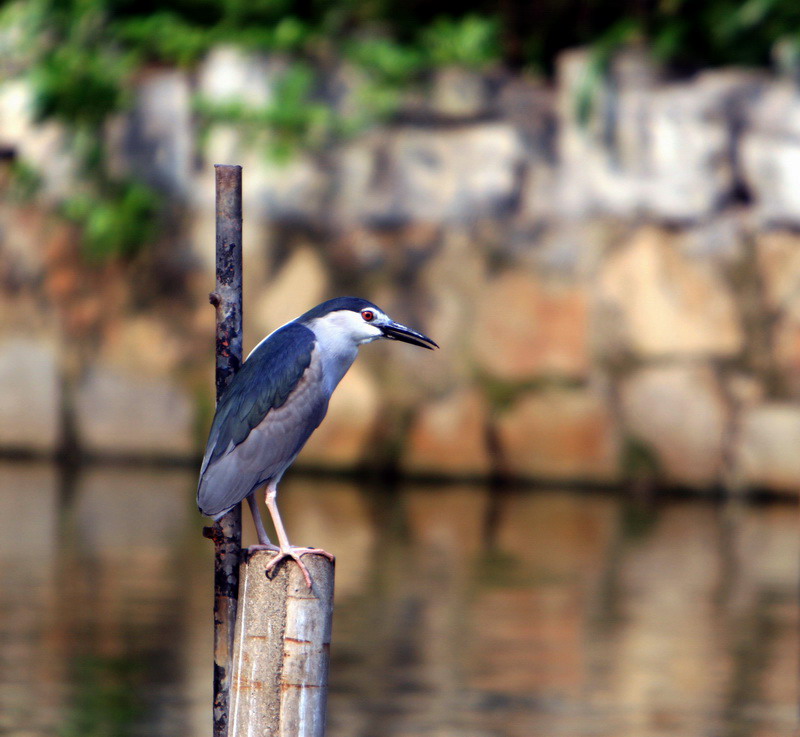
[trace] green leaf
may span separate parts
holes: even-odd
[[[498,60],[500,56],[499,28],[499,18],[472,14],[459,18],[440,17],[429,27],[421,31],[420,38],[421,44],[431,62],[436,66],[459,65],[471,68],[481,68]]]

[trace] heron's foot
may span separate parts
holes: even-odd
[[[292,547],[280,549],[277,554],[269,563],[266,568],[266,573],[269,577],[280,562],[288,558],[293,559],[299,566],[304,576],[308,588],[312,589],[312,581],[306,565],[301,560],[302,556],[310,554],[322,555],[327,558],[332,562],[335,560],[335,556],[323,549],[306,547]]]
[[[276,545],[270,542],[254,544],[247,547],[247,553],[251,554],[258,551],[266,550],[275,552],[279,552],[280,548]]]

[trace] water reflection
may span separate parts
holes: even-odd
[[[462,736],[473,737],[703,735],[781,737],[796,727],[798,538],[794,505],[721,505],[699,501],[667,501],[646,508],[613,495],[502,490],[465,486],[380,489],[294,476],[281,489],[281,507],[294,542],[319,545],[337,553],[337,591],[329,711],[329,737]],[[7,529],[0,541],[0,735],[82,735],[209,735],[211,553],[193,504],[193,471],[97,467],[65,481],[48,465],[0,463],[0,493]]]

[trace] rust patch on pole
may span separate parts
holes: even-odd
[[[218,401],[242,363],[242,174],[240,166],[215,165],[216,194],[216,290],[209,297],[216,310],[216,397]],[[213,737],[228,737],[230,679],[239,588],[239,571],[241,544],[241,504],[215,522],[207,535],[213,540],[215,548],[214,565],[214,616]]]

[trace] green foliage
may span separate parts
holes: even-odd
[[[168,10],[161,10],[151,15],[136,16],[118,21],[113,25],[113,33],[122,44],[137,54],[141,60],[164,62],[186,67],[193,65],[215,44],[222,43],[234,44],[243,48],[264,51],[297,52],[310,43],[313,37],[313,29],[295,16],[282,17],[269,27],[233,27],[222,25],[211,27],[204,27]]]
[[[213,103],[200,99],[196,101],[196,110],[206,126],[219,122],[235,124],[246,135],[253,139],[267,134],[267,152],[274,160],[286,161],[298,147],[316,148],[322,146],[335,131],[337,122],[330,107],[316,100],[313,93],[316,80],[314,71],[309,65],[297,62],[289,66],[275,86],[273,100],[265,107],[255,107],[242,100],[225,104]]]
[[[314,71],[307,64],[295,63],[286,71],[275,90],[275,97],[272,103],[266,110],[266,125],[284,145],[291,145],[296,142],[306,141],[312,146],[317,146],[324,142],[331,128],[331,111],[326,105],[314,101],[312,94],[315,81]]]
[[[83,227],[84,254],[91,260],[100,260],[113,256],[131,256],[156,235],[157,217],[160,211],[159,197],[156,192],[139,182],[133,181],[116,182],[100,193],[95,192],[76,194],[63,204],[63,214]]]
[[[36,109],[39,120],[54,118],[70,124],[98,126],[111,114],[122,109],[126,100],[126,90],[124,82],[131,69],[131,65],[121,58],[111,53],[100,53],[78,46],[69,45],[57,48],[43,57],[33,74],[37,92]]]
[[[595,26],[588,41],[592,50],[590,62],[576,96],[577,119],[586,124],[604,82],[610,61],[618,50],[633,43],[649,50],[655,58],[678,69],[692,70],[700,67],[727,64],[762,66],[774,59],[786,71],[797,74],[800,55],[792,50],[800,47],[800,4],[790,0],[714,0],[700,3],[687,0],[663,0],[645,12],[632,6],[595,21],[605,27]]]
[[[654,448],[639,438],[627,435],[623,440],[620,456],[620,464],[628,478],[649,477],[657,476],[660,472],[660,462],[657,453]]]
[[[346,58],[371,75],[388,85],[408,85],[423,68],[424,58],[421,50],[385,37],[369,37],[354,40],[345,45],[344,54]]]
[[[788,37],[796,37],[800,28],[800,4],[787,0],[713,0],[700,3],[687,0],[670,0],[656,4],[648,13],[626,12],[617,22],[625,21],[636,26],[637,31],[659,58],[667,63],[690,68],[728,64],[762,66],[769,63],[776,44]]]
[[[414,84],[426,66],[425,55],[420,48],[386,37],[371,36],[357,39],[345,45],[344,56],[361,75],[354,97],[358,109],[338,121],[337,129],[341,135],[353,135],[377,121],[387,120],[398,111],[403,92]]]
[[[30,0],[21,11],[4,16],[13,26],[20,43],[26,42],[36,49],[30,74],[35,90],[35,113],[39,120],[55,119],[64,124],[71,139],[71,148],[83,171],[84,185],[82,192],[72,196],[61,205],[64,215],[82,226],[84,254],[91,259],[130,256],[156,235],[160,204],[157,194],[140,182],[116,179],[107,172],[103,144],[103,129],[110,115],[124,110],[129,103],[129,83],[142,58],[135,49],[125,47],[111,31],[108,21],[111,10],[106,0]],[[13,173],[14,189],[30,193],[38,186],[38,174],[25,167],[18,167]]]
[[[640,29],[637,23],[627,19],[620,21],[607,30],[593,45],[589,62],[576,92],[576,119],[583,125],[587,124],[598,94],[601,89],[614,53],[640,35]]]
[[[57,119],[69,125],[80,127],[101,125],[107,116],[123,108],[126,103],[126,83],[135,66],[135,58],[107,38],[107,10],[105,0],[29,0],[21,17],[9,20],[18,31],[23,30],[26,42],[35,52],[30,73],[36,89],[36,110],[40,119]]]
[[[501,58],[500,35],[500,22],[497,16],[482,16],[475,14],[469,14],[461,18],[439,17],[429,27],[422,29],[420,36],[423,47],[427,53],[427,57],[433,66],[458,65],[470,68],[480,69]]]
[[[579,380],[553,374],[543,374],[525,379],[511,381],[496,378],[480,371],[476,371],[476,378],[484,391],[491,406],[498,412],[503,412],[507,411],[524,396],[541,393],[564,391],[578,389],[584,384]]]
[[[10,186],[8,195],[13,201],[24,202],[32,200],[38,192],[41,186],[41,176],[35,167],[20,159],[15,159],[10,166]]]
[[[179,66],[188,66],[197,61],[200,57],[214,43],[214,34],[206,29],[200,27],[169,11],[159,11],[151,15],[131,18],[117,23],[114,27],[115,34],[122,43],[139,53],[144,60],[155,60],[173,63]]]

